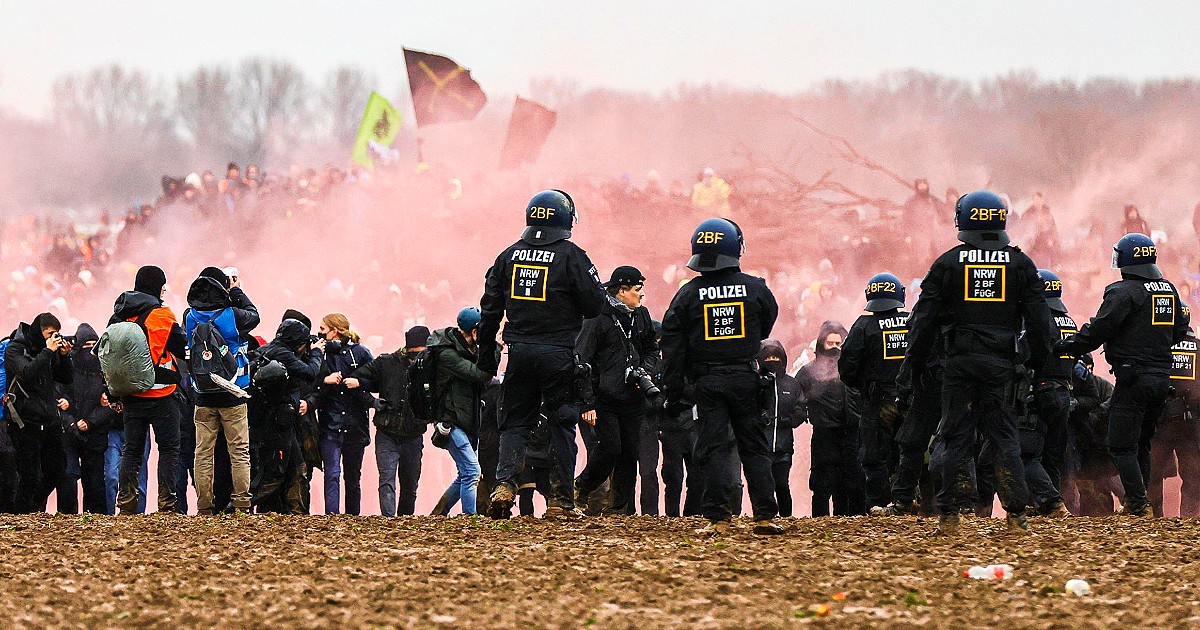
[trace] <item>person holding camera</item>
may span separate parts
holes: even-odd
[[[609,296],[599,316],[586,320],[576,342],[575,353],[583,363],[591,366],[593,400],[583,400],[583,421],[595,428],[596,443],[589,453],[587,464],[575,482],[575,503],[586,504],[586,497],[612,475],[612,504],[605,509],[607,513],[626,514],[633,510],[641,427],[646,415],[648,399],[659,399],[660,390],[649,375],[656,370],[660,355],[652,318],[643,304],[645,277],[636,267],[620,266],[614,270],[608,282],[603,285]]]
[[[370,444],[369,413],[373,400],[369,393],[351,390],[345,382],[358,368],[371,362],[374,358],[369,350],[359,343],[360,337],[350,326],[348,318],[343,313],[329,313],[320,321],[319,334],[324,340],[324,358],[320,382],[309,403],[317,409],[321,432],[320,449],[323,463],[325,514],[341,514],[341,489],[344,471],[345,491],[345,514],[359,515],[361,500],[361,471],[365,448]]]
[[[72,364],[69,357],[73,344],[60,334],[61,323],[52,313],[41,313],[29,324],[22,323],[13,334],[4,354],[4,365],[8,380],[8,391],[4,398],[13,445],[18,478],[14,512],[24,514],[44,511],[48,497],[58,484],[64,473],[63,429],[58,412],[69,409],[69,401],[56,395],[56,384],[70,384],[73,380]]]

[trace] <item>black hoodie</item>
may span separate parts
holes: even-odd
[[[796,377],[799,382],[807,402],[808,418],[814,427],[831,428],[842,428],[857,427],[858,423],[857,401],[839,377],[838,364],[840,352],[825,350],[824,345],[829,335],[836,333],[845,338],[847,330],[836,322],[826,322],[822,326],[816,340],[815,357],[813,361],[800,369]]]
[[[116,421],[116,414],[110,408],[101,406],[101,399],[105,386],[98,357],[94,354],[93,349],[84,347],[86,343],[98,341],[98,333],[88,324],[82,323],[76,333],[76,342],[70,354],[74,375],[73,381],[63,389],[64,397],[70,402],[70,407],[64,414],[64,420],[69,423],[68,432],[80,439],[85,448],[94,451],[104,450],[107,446],[107,437],[108,431]],[[79,419],[87,420],[89,427],[88,432],[80,432],[74,426]]]
[[[4,363],[8,384],[8,392],[15,396],[14,407],[24,423],[28,426],[37,425],[50,426],[59,422],[57,403],[56,383],[67,384],[72,382],[73,372],[69,357],[49,349],[41,330],[36,330],[31,324],[21,323],[12,335],[12,339],[5,353]]]
[[[114,313],[107,325],[135,319],[158,308],[164,308],[162,301],[159,297],[136,291],[126,291],[117,298],[114,305]],[[186,351],[186,338],[180,326],[176,322],[172,327],[165,348],[178,359],[184,358]]]

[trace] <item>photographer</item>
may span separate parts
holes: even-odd
[[[344,471],[345,491],[345,514],[359,515],[361,498],[361,471],[365,448],[370,444],[369,411],[374,399],[368,393],[350,390],[344,381],[360,367],[370,363],[374,358],[367,348],[359,344],[360,337],[351,327],[347,317],[340,313],[331,313],[322,318],[318,331],[324,339],[324,358],[320,383],[308,403],[317,409],[320,427],[320,448],[323,465],[325,514],[341,514],[341,488]]]
[[[70,384],[74,378],[69,354],[73,346],[60,332],[61,324],[53,314],[41,313],[29,324],[20,324],[5,352],[4,365],[8,380],[8,392],[4,399],[8,409],[8,421],[15,452],[16,469],[19,477],[15,505],[15,513],[24,514],[44,511],[48,497],[56,487],[64,473],[63,431],[59,413],[70,408],[67,399],[56,397],[55,384]]]
[[[583,401],[583,421],[595,426],[596,444],[590,453],[587,465],[576,480],[576,504],[586,502],[586,497],[612,475],[612,503],[605,511],[624,515],[633,509],[641,426],[645,416],[648,398],[657,398],[659,391],[649,376],[656,368],[660,354],[652,319],[647,309],[642,306],[644,277],[638,269],[623,265],[615,269],[605,287],[608,299],[599,316],[585,321],[576,343],[575,352],[583,363],[591,366],[592,389],[596,399]]]

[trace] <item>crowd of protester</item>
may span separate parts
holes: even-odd
[[[27,216],[7,219],[0,229],[6,295],[1,313],[12,327],[4,358],[12,410],[0,426],[0,512],[42,512],[56,490],[58,512],[145,512],[149,453],[157,450],[157,509],[189,512],[186,488],[194,485],[197,511],[361,512],[366,448],[374,447],[381,513],[413,514],[428,442],[446,451],[457,472],[433,511],[482,513],[497,456],[496,384],[474,370],[477,286],[458,277],[396,280],[385,266],[396,245],[364,235],[352,244],[384,264],[315,279],[322,316],[314,319],[294,308],[261,314],[234,267],[196,267],[275,238],[279,222],[360,229],[384,195],[419,199],[423,213],[455,223],[476,185],[424,166],[410,174],[293,166],[280,173],[230,163],[221,177],[210,171],[163,177],[157,200],[90,220]],[[650,295],[669,296],[688,274],[671,248],[657,247],[654,233],[628,234],[621,226],[622,217],[727,217],[756,232],[755,247],[773,254],[752,259],[779,297],[781,320],[760,358],[803,393],[787,401],[772,427],[781,514],[791,515],[793,454],[808,462],[812,515],[867,513],[853,406],[843,402],[855,394],[839,381],[835,362],[849,322],[862,309],[862,281],[877,271],[891,270],[916,289],[929,260],[952,241],[953,187],[941,198],[921,179],[905,201],[811,212],[801,234],[788,213],[708,168],[697,174],[690,190],[680,179],[665,186],[654,171],[639,188],[628,175],[609,181],[569,182],[611,228],[596,238],[600,247],[622,241],[621,255],[651,272],[642,282]],[[696,438],[690,416],[651,409],[636,433],[612,436],[584,430],[588,462],[583,479],[592,513],[695,515],[697,486],[691,470]],[[1112,274],[1100,253],[1125,232],[1143,232],[1161,243],[1160,264],[1191,307],[1200,303],[1192,288],[1200,279],[1191,238],[1150,222],[1135,205],[1095,211],[1093,220],[1069,231],[1041,192],[1009,224],[1015,240],[1040,265],[1059,272],[1073,313],[1091,313]],[[1121,488],[1102,453],[1108,381],[1092,364],[1081,364],[1071,438],[1071,456],[1064,496],[1073,514],[1110,514]],[[151,315],[144,323],[155,359],[179,376],[145,400],[121,401],[106,386],[94,348],[107,325]],[[1200,516],[1200,472],[1192,394],[1181,388],[1164,422],[1163,436],[1191,436],[1190,447],[1164,437],[1155,446],[1156,472],[1184,477],[1183,512]],[[187,359],[194,329],[228,310],[233,316],[224,338],[242,354],[235,387],[250,393],[249,403],[232,391],[198,388]],[[160,266],[138,264],[180,240],[180,225],[212,234],[211,259]],[[409,405],[409,372],[422,356],[437,356],[435,384],[443,396],[420,415]],[[546,495],[554,475],[536,449],[527,462],[520,511],[531,515],[535,491]],[[175,313],[162,302],[168,276],[186,286],[187,312]],[[112,320],[85,322],[85,306],[114,300]],[[344,312],[369,312],[369,335],[357,332]],[[316,506],[307,491],[316,469],[322,470],[323,496]],[[793,434],[806,422],[811,424],[811,444],[797,447]],[[285,302],[290,287],[271,286],[271,304]],[[980,496],[979,512],[990,510],[990,496]],[[650,307],[658,320],[665,303]]]

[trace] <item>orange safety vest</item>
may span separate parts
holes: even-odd
[[[170,309],[164,306],[152,310],[144,322],[144,326],[148,339],[151,357],[157,367],[173,371],[177,371],[174,357],[166,348],[167,341],[176,322],[176,318]],[[132,396],[144,398],[159,398],[168,396],[175,392],[177,385],[173,383],[158,383],[158,378],[150,390]],[[126,321],[137,321],[137,316]]]

